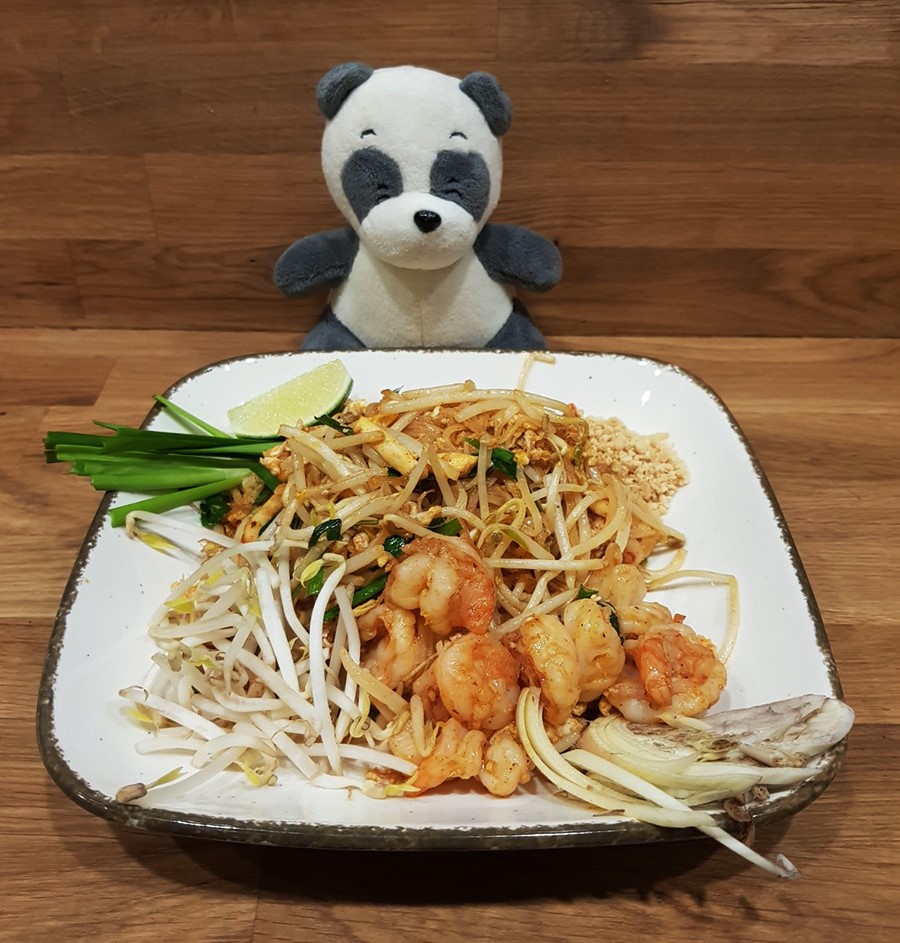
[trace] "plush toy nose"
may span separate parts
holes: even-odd
[[[415,213],[413,218],[416,225],[422,233],[429,233],[437,229],[441,224],[442,220],[439,214],[435,212],[426,210],[420,210]]]

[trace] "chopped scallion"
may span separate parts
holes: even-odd
[[[330,541],[338,540],[341,535],[342,521],[338,518],[327,520],[315,526],[310,537],[309,546],[311,548],[323,537]]]
[[[358,606],[379,594],[385,587],[388,577],[388,573],[382,573],[372,581],[356,590],[353,595],[352,600],[353,607]],[[336,606],[327,610],[324,614],[324,620],[329,621],[336,619],[339,613],[339,608]]]
[[[509,450],[503,448],[495,447],[490,450],[490,454],[491,462],[490,469],[499,471],[508,476],[514,478],[516,477],[517,464],[514,453]],[[480,440],[473,438],[466,438],[465,442],[477,450],[480,449]]]
[[[217,493],[204,499],[199,502],[199,513],[201,525],[208,528],[211,528],[221,523],[229,510],[229,503],[221,493]]]
[[[402,552],[403,548],[412,538],[399,535],[390,535],[384,540],[383,545],[384,549],[394,557],[398,557]]]
[[[458,518],[450,518],[438,517],[429,525],[428,529],[441,535],[448,536],[457,536],[461,531],[461,525]]]
[[[354,430],[349,426],[339,422],[331,416],[327,415],[315,416],[314,422],[310,423],[311,426],[320,425],[324,425],[342,433],[344,435],[351,435]]]

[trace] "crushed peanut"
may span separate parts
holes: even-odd
[[[584,450],[584,456],[589,466],[607,468],[638,494],[651,509],[661,514],[666,512],[676,491],[689,481],[687,468],[668,443],[668,434],[643,435],[629,430],[618,418],[600,419],[588,417],[589,437]]]

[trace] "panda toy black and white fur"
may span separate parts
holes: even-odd
[[[522,226],[487,223],[499,199],[502,168],[500,139],[510,125],[510,102],[494,77],[481,71],[461,79],[408,65],[375,70],[358,63],[347,63],[330,70],[317,85],[317,105],[328,120],[322,142],[322,163],[328,189],[350,226],[301,238],[283,253],[275,267],[275,282],[287,296],[302,296],[326,287],[332,288],[327,309],[302,344],[306,350],[342,350],[391,347],[545,349],[545,340],[512,292],[516,287],[536,292],[551,288],[561,277],[560,253],[552,243]]]

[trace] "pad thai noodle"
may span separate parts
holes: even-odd
[[[426,389],[384,392],[376,402],[348,402],[340,412],[310,427],[282,426],[283,443],[262,458],[280,484],[269,494],[249,481],[230,495],[227,515],[216,529],[176,523],[202,552],[198,568],[170,591],[151,621],[150,633],[158,648],[147,678],[121,692],[151,735],[137,745],[139,751],[186,751],[190,774],[154,786],[160,795],[190,790],[226,768],[241,769],[254,785],[272,784],[287,766],[318,787],[358,789],[374,797],[416,796],[451,782],[507,797],[536,775],[601,809],[661,825],[715,830],[712,816],[624,772],[612,777],[598,756],[578,770],[564,760],[592,720],[619,716],[638,724],[683,725],[716,703],[726,684],[726,662],[737,628],[736,582],[727,575],[684,569],[684,537],[662,520],[666,502],[684,476],[673,454],[664,470],[671,486],[655,494],[623,472],[592,421],[574,406],[523,389],[478,389],[472,381]],[[687,576],[730,586],[731,616],[719,648],[665,606],[647,598],[647,592]],[[159,517],[137,512],[128,520],[132,534],[157,535]],[[139,800],[147,790],[138,783],[119,797]],[[666,563],[651,567],[650,558],[661,550]]]

